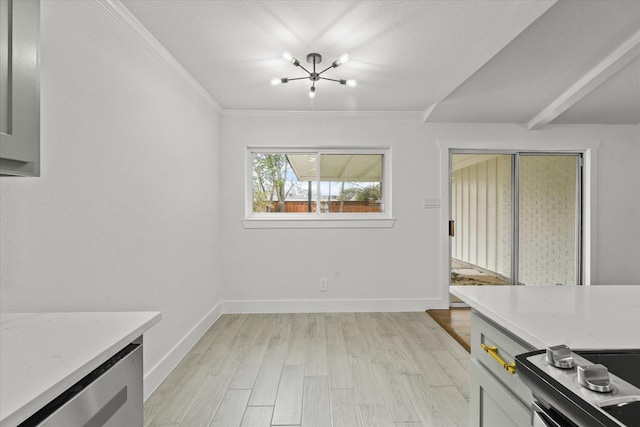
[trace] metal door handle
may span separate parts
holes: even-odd
[[[481,344],[482,349],[495,359],[499,364],[501,364],[504,369],[508,371],[512,374],[516,374],[516,367],[515,362],[507,363],[498,353],[499,349],[495,346],[488,346],[484,344]]]

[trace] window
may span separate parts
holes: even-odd
[[[334,149],[330,150],[288,149],[256,149],[248,149],[247,201],[245,220],[252,221],[292,221],[278,226],[300,226],[300,221],[311,227],[323,226],[388,227],[393,223],[375,223],[371,220],[391,220],[389,181],[390,155],[389,149]],[[323,225],[309,225],[311,221],[319,223],[325,221]],[[345,223],[326,223],[326,221],[348,221]],[[263,224],[267,227],[275,226],[272,222]],[[256,226],[245,221],[245,227]]]

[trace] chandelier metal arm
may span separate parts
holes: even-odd
[[[318,73],[318,75],[320,75],[329,70],[329,69],[336,68],[332,65],[330,66]]]
[[[305,76],[305,77],[292,78],[288,78],[288,81],[298,80],[302,80],[305,79],[305,80],[309,79],[309,76]]]
[[[303,69],[303,70],[309,74],[313,74],[303,66],[301,64],[297,66]]]
[[[339,79],[335,79],[323,77],[319,77],[319,79],[332,81],[337,82],[342,84],[343,80]]]

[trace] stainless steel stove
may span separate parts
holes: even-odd
[[[534,397],[532,419],[532,426],[579,427],[640,427],[640,349],[603,351],[579,350],[573,351],[564,344],[515,356],[518,376],[532,391]]]

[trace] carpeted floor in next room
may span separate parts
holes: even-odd
[[[439,309],[431,309],[426,311],[431,317],[455,339],[459,343],[470,353],[470,331],[471,327],[470,316],[471,312],[470,308],[460,307],[461,308]]]

